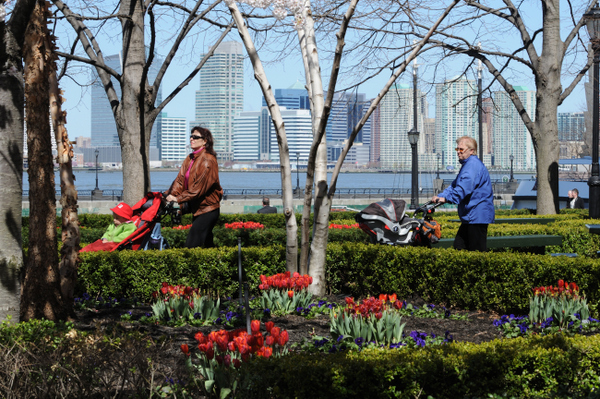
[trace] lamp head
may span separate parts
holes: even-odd
[[[418,143],[419,135],[419,131],[415,128],[413,127],[408,133],[408,139],[410,144],[413,145]]]
[[[600,40],[600,8],[597,2],[594,7],[588,12],[583,15],[583,17],[586,23],[587,30],[592,42]]]

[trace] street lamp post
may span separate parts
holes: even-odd
[[[297,168],[297,189],[298,195],[300,199],[300,195],[299,178],[299,156],[300,156],[299,152],[296,152]]]
[[[514,156],[512,155],[511,154],[509,158],[510,160],[510,177],[509,182],[513,182],[514,181],[513,166]]]
[[[591,175],[588,181],[589,191],[589,217],[595,219],[600,218],[600,181],[599,152],[599,129],[600,117],[599,113],[600,109],[599,92],[599,76],[600,70],[599,66],[600,58],[600,8],[597,2],[594,7],[587,13],[583,15],[586,21],[587,30],[589,34],[594,55],[593,82],[593,108],[592,131],[592,168]]]
[[[408,133],[408,137],[412,152],[411,183],[411,198],[410,209],[416,209],[418,206],[418,162],[417,145],[419,137],[419,133],[416,128],[412,128]]]
[[[99,190],[98,181],[98,162],[99,150],[97,149],[96,148],[94,153],[95,155],[95,162],[96,180],[96,185],[94,191],[98,191]]]
[[[417,145],[419,137],[418,124],[417,91],[417,62],[415,57],[413,64],[413,128],[408,133],[408,139],[411,146],[412,154],[411,181],[411,198],[410,209],[417,209],[419,200],[418,197],[418,162]]]
[[[477,98],[478,114],[478,127],[479,149],[479,157],[482,162],[484,158],[483,155],[483,120],[482,106],[483,108],[482,99],[482,71],[483,69],[481,60],[479,60],[478,71],[478,94]],[[481,49],[481,43],[478,44],[479,49]]]
[[[439,153],[437,153],[437,170],[436,179],[440,179],[440,168],[441,154]]]

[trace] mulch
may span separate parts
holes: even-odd
[[[139,331],[156,340],[167,338],[171,340],[174,351],[179,351],[180,345],[185,343],[193,347],[197,346],[193,336],[200,331],[207,335],[210,331],[222,329],[218,326],[193,327],[188,325],[180,327],[170,327],[162,325],[152,325],[135,322],[121,321],[121,315],[130,311],[134,320],[147,313],[151,313],[150,306],[142,306],[128,308],[117,308],[94,310],[84,310],[76,312],[78,318],[75,322],[75,327],[80,330],[92,332],[98,330],[106,330],[116,328],[128,331]],[[438,319],[409,316],[402,316],[402,322],[406,324],[404,328],[405,335],[413,331],[440,336],[450,333],[455,341],[463,342],[482,343],[501,337],[499,330],[493,325],[493,321],[500,317],[496,314],[477,311],[454,311],[453,314],[467,315],[467,320]],[[288,331],[291,344],[299,342],[312,336],[330,337],[329,322],[329,317],[325,315],[320,315],[310,320],[298,315],[287,315],[271,318],[275,325]]]

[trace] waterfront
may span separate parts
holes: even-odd
[[[411,188],[411,176],[409,172],[390,173],[352,172],[345,172],[340,174],[337,185],[338,189],[361,189],[384,188],[405,190]],[[220,178],[221,184],[225,190],[258,189],[276,190],[281,188],[281,176],[279,172],[234,171],[220,171]],[[98,171],[98,187],[102,190],[123,190],[122,171]],[[151,175],[152,189],[158,191],[166,190],[177,175],[177,170],[165,170],[153,169]],[[74,170],[75,182],[77,190],[94,190],[96,182],[96,172],[92,170]],[[426,190],[433,188],[433,181],[436,177],[436,172],[428,172],[419,174],[419,187]],[[292,186],[296,187],[298,177],[300,186],[304,189],[306,172],[301,170],[299,174],[292,172]],[[492,180],[496,182],[507,181],[510,175],[504,171],[490,173]],[[520,174],[514,173],[515,180],[527,180],[532,178],[532,173],[524,173]],[[440,179],[451,180],[455,178],[456,173],[440,173]],[[23,190],[29,190],[28,174],[24,172],[23,181]],[[55,175],[55,181],[58,190],[60,184],[58,171]]]

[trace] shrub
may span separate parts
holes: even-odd
[[[260,359],[242,367],[245,377],[253,382],[244,393],[244,398],[265,398],[274,396],[285,398],[400,398],[431,397],[436,399],[465,398],[481,398],[497,395],[503,397],[534,398],[565,397],[589,398],[596,397],[600,386],[600,336],[567,338],[563,334],[544,337],[534,337],[527,339],[497,340],[479,345],[458,343],[421,348],[392,350],[368,349],[361,352],[343,352],[330,355],[316,355],[296,354],[267,361]]]

